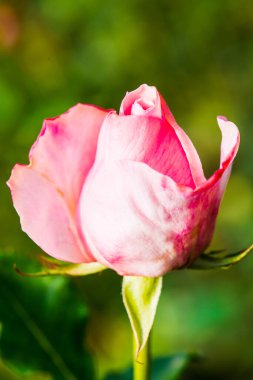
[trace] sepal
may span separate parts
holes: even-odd
[[[144,347],[147,341],[153,324],[157,306],[162,288],[162,277],[155,278],[131,276],[125,276],[123,279],[122,293],[123,297],[123,302],[127,312],[132,328],[135,341],[135,352],[136,360],[138,360],[138,356],[140,352]]]
[[[229,253],[224,250],[212,251],[202,254],[189,266],[186,268],[193,269],[201,269],[199,270],[208,269],[228,269],[233,265],[239,262],[246,257],[250,253],[253,251],[253,244],[246,249],[240,251],[235,253]]]
[[[40,277],[60,275],[73,276],[84,276],[100,272],[108,268],[97,262],[86,263],[76,264],[61,264],[57,261],[53,259],[49,259],[42,256],[40,260],[43,266],[41,271],[36,272],[32,273],[28,273],[23,271],[14,264],[14,268],[18,274],[27,277]]]

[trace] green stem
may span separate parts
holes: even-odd
[[[133,380],[150,380],[150,339],[149,337],[146,343],[146,344],[140,352],[138,356],[138,358],[136,358],[135,353],[136,353],[135,346],[135,337],[134,339],[134,347],[133,368]]]

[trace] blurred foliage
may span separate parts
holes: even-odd
[[[226,248],[233,253],[252,244],[253,230],[253,167],[252,152],[253,130],[253,5],[251,0],[197,0],[193,2],[163,0],[153,1],[135,0],[121,1],[113,0],[103,3],[97,0],[0,0],[0,196],[1,204],[0,221],[1,225],[0,248],[36,254],[40,251],[20,229],[19,221],[11,202],[9,192],[5,183],[15,162],[26,163],[29,149],[38,134],[44,118],[58,115],[77,102],[92,103],[105,107],[118,109],[125,92],[145,83],[156,85],[169,104],[177,120],[191,137],[199,152],[207,177],[218,167],[220,136],[215,117],[221,113],[237,124],[241,133],[241,145],[219,216],[212,249]],[[253,379],[252,325],[253,305],[253,258],[249,258],[228,272],[192,272],[186,271],[171,273],[166,277],[153,335],[153,350],[155,355],[166,355],[171,352],[199,349],[208,358],[185,379]],[[128,365],[131,357],[130,329],[120,297],[120,278],[110,271],[78,280],[76,284],[89,304],[92,311],[88,332],[87,344],[95,356],[100,378],[107,370],[119,370]]]
[[[157,358],[153,360],[151,369],[150,374],[152,380],[177,380],[191,362],[197,362],[200,358],[195,354],[182,353],[180,354],[175,354],[168,357],[163,357]],[[133,369],[131,368],[120,374],[114,373],[108,374],[104,380],[132,380],[133,376]]]
[[[16,373],[25,376],[38,372],[50,374],[54,380],[77,380],[86,376],[91,380],[95,377],[90,356],[84,350],[83,335],[87,320],[88,312],[76,290],[69,280],[61,276],[56,278],[50,277],[42,279],[29,279],[19,276],[13,270],[13,263],[18,258],[11,254],[4,253],[0,254],[0,292],[1,296],[0,317],[2,327],[0,343],[2,360]],[[26,267],[34,268],[32,259],[27,257],[25,263]]]

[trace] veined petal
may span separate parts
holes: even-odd
[[[11,189],[14,205],[20,217],[23,230],[48,254],[58,259],[77,263],[94,261],[93,257],[88,250],[80,232],[79,220],[76,216],[77,205],[81,189],[95,158],[98,134],[107,112],[92,106],[79,104],[66,113],[54,119],[47,119],[44,123],[41,133],[30,151],[30,162],[29,166],[16,165],[8,182]]]

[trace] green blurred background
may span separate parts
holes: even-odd
[[[235,251],[251,244],[253,239],[253,40],[253,4],[251,0],[183,0],[173,1],[115,0],[104,2],[96,0],[1,0],[0,5],[0,173],[1,224],[0,249],[38,254],[39,250],[20,229],[19,220],[13,208],[6,182],[15,163],[27,163],[28,151],[39,132],[44,118],[60,114],[77,102],[97,104],[102,107],[118,109],[125,92],[145,83],[156,86],[163,95],[179,123],[191,137],[201,157],[206,175],[210,175],[219,165],[220,134],[216,120],[216,115],[224,115],[237,124],[241,134],[241,145],[220,212],[212,247]],[[167,275],[155,323],[152,346],[154,355],[191,350],[201,352],[205,357],[204,361],[190,369],[184,379],[253,379],[253,258],[250,257],[229,271],[196,272],[190,271],[174,272]],[[94,357],[99,377],[109,370],[125,368],[131,361],[131,332],[121,301],[119,277],[109,271],[97,276],[80,279],[77,284],[90,308],[90,320],[85,342]],[[0,379],[8,379],[8,374],[1,374]]]

